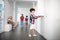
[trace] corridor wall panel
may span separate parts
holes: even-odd
[[[44,37],[45,37],[49,40],[60,40],[60,36],[59,33],[60,35],[59,29],[60,31],[60,22],[59,24],[60,20],[59,22],[60,18],[60,0],[45,0],[45,5],[44,3],[45,7],[45,11],[44,24],[44,32],[43,30],[44,34],[43,32]]]
[[[4,0],[4,11],[5,21],[5,25],[4,23],[5,27],[4,26],[4,31],[8,31],[5,29],[9,29],[7,28],[5,28],[6,27],[7,27],[7,19],[9,16],[13,16],[13,2],[9,0]]]

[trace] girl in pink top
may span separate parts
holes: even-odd
[[[28,17],[27,15],[25,19],[26,25],[27,27],[28,24]]]

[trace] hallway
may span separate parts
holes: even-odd
[[[60,40],[60,30],[59,32],[60,28],[60,0],[0,0],[0,40],[47,40],[45,39],[50,40]],[[36,29],[35,28],[37,36],[31,37],[28,36],[29,33],[28,32],[29,26],[27,26],[28,28],[27,30],[26,27],[25,22],[23,26],[19,24],[20,22],[20,17],[22,13],[24,17],[24,23],[26,20],[25,19],[27,15],[28,17],[28,24],[30,24],[30,16],[31,12],[30,14],[30,8],[34,8],[36,10],[34,14],[37,16],[44,16],[35,20],[36,22],[36,27],[35,25]],[[16,28],[15,29],[11,31],[12,27],[12,25],[11,24],[7,24],[9,23],[7,19],[9,19],[10,21],[10,18],[14,25],[16,23],[17,26],[15,26]],[[11,18],[12,16],[12,20]]]
[[[28,30],[26,29],[26,25],[22,26],[22,25],[18,26],[17,26],[15,30],[8,32],[7,32],[0,34],[0,40],[47,40],[45,38],[40,35],[41,34],[35,33],[38,35],[35,37],[29,37],[28,34]],[[22,27],[23,27],[23,28],[22,29]]]

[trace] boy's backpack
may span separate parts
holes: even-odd
[[[32,19],[30,15],[30,24],[32,21]]]

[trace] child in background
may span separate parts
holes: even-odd
[[[27,15],[25,19],[26,25],[27,27],[28,24],[28,17]]]
[[[20,17],[21,23],[22,26],[23,24],[24,18],[23,13]]]
[[[12,25],[12,30],[15,29],[15,28],[17,24],[17,22],[16,24],[13,20],[13,17],[11,16],[9,16],[7,20],[7,23]]]

